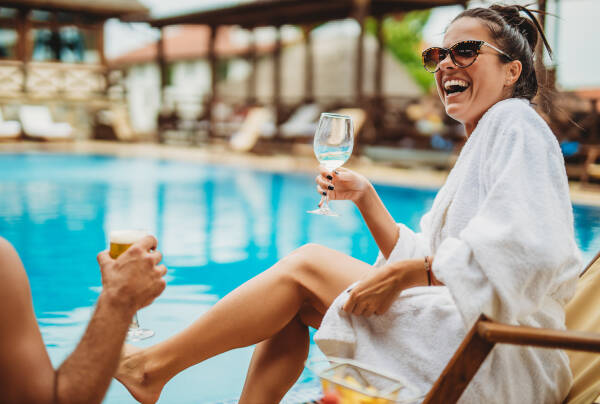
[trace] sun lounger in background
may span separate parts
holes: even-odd
[[[18,139],[21,135],[21,126],[19,122],[15,121],[4,121],[2,111],[0,107],[0,140],[13,140]]]
[[[584,186],[588,184],[591,178],[596,179],[600,179],[600,165],[596,162],[600,155],[600,146],[588,146],[587,151],[587,155],[586,160],[583,166],[583,170],[581,174],[581,182]]]
[[[353,122],[354,133],[355,141],[364,125],[366,121],[367,115],[364,109],[360,108],[343,108],[334,112],[336,113],[350,116]]]
[[[230,140],[230,146],[233,150],[243,152],[250,151],[254,146],[261,135],[266,137],[273,136],[274,130],[274,117],[272,112],[266,107],[255,107],[250,108],[239,130],[234,133]]]
[[[73,127],[68,123],[58,123],[54,122],[47,106],[43,106],[23,105],[19,111],[19,116],[23,129],[24,136],[31,139],[48,141],[53,140],[72,140]]]
[[[316,130],[318,120],[322,109],[318,104],[313,103],[302,105],[296,109],[287,121],[281,125],[280,130],[281,136],[285,138],[313,137]]]
[[[566,321],[568,331],[499,324],[481,317],[470,331],[424,400],[424,404],[442,403],[446,404],[455,403],[459,398],[476,372],[496,343],[505,343],[567,350],[569,357],[574,383],[565,404],[588,404],[599,401],[600,392],[600,340],[600,254],[598,254],[583,273],[578,282],[575,297],[566,305]]]

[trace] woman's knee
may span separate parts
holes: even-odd
[[[312,243],[310,243],[302,246],[293,251],[287,256],[283,259],[288,263],[291,268],[296,271],[309,269],[315,265],[318,260],[318,256],[322,255],[323,251],[327,248],[320,245]]]

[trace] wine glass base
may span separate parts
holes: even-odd
[[[134,342],[143,340],[151,337],[155,335],[154,331],[148,329],[136,328],[130,328],[127,334],[127,338],[126,338],[128,342]]]
[[[322,215],[334,217],[339,217],[340,215],[334,211],[327,207],[323,207],[321,208],[309,211],[306,212],[308,213]]]

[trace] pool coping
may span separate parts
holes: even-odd
[[[125,143],[105,141],[41,142],[20,141],[14,142],[0,143],[0,153],[37,152],[45,152],[106,155],[121,157],[146,157],[209,164],[220,164],[235,167],[250,168],[254,170],[287,173],[304,173],[317,175],[317,161],[302,145],[286,154],[260,155],[249,153],[239,153],[231,151],[224,145],[216,145],[197,147],[191,147],[145,143]],[[424,168],[399,168],[386,165],[361,156],[352,158],[348,163],[348,167],[364,175],[372,181],[379,184],[411,187],[436,190],[443,185],[449,171]],[[580,183],[570,182],[570,198],[574,204],[600,207],[600,187],[582,187]]]

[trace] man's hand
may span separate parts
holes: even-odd
[[[101,252],[97,258],[102,274],[103,292],[121,307],[130,309],[132,314],[139,309],[148,305],[165,290],[166,283],[163,277],[167,271],[165,265],[158,265],[162,259],[162,254],[155,250],[158,241],[152,236],[147,236],[135,243],[115,260],[110,257],[108,251]]]

